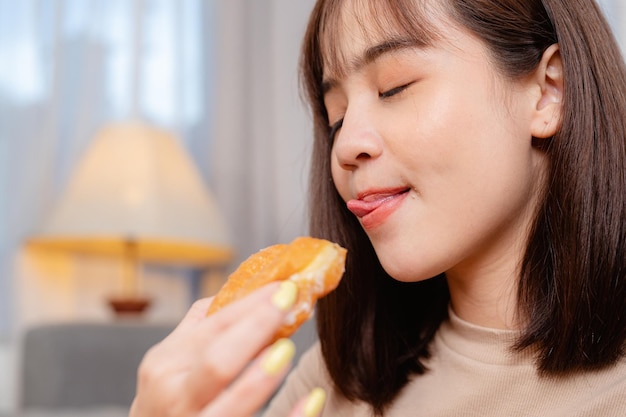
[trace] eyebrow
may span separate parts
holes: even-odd
[[[387,54],[419,45],[421,44],[414,39],[402,37],[385,40],[364,50],[362,54],[351,60],[346,70],[346,73],[356,72],[365,66],[373,62],[383,55]],[[338,80],[331,78],[325,78],[322,82],[322,95],[338,84]]]

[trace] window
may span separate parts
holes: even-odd
[[[6,335],[10,325],[13,262],[23,239],[32,231],[64,185],[71,170],[94,133],[105,122],[138,117],[177,132],[186,146],[193,148],[196,141],[210,142],[207,117],[210,113],[212,80],[211,59],[212,17],[211,2],[200,0],[19,0],[0,0],[0,137],[0,336]],[[207,173],[208,155],[194,155]]]

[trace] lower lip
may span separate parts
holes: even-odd
[[[396,210],[402,203],[408,194],[408,192],[397,194],[398,195],[391,196],[382,204],[374,210],[361,218],[361,223],[364,229],[371,230],[383,224]]]

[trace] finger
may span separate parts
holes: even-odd
[[[212,320],[205,320],[203,325],[207,327],[207,331],[211,333],[215,332],[219,332],[242,320],[250,316],[252,309],[261,304],[269,305],[273,298],[280,288],[281,283],[277,282],[273,282],[254,291],[246,296],[227,305],[209,316]],[[276,310],[275,305],[273,310]]]
[[[209,317],[205,314],[212,299],[201,300],[195,303],[174,331],[161,342],[151,348],[144,357],[138,372],[142,397],[146,391],[153,397],[161,398],[159,404],[167,404],[177,412],[173,415],[187,414],[183,410],[200,410],[229,384],[268,341],[282,322],[289,303],[277,303],[282,309],[278,308],[274,302],[279,284],[273,284],[261,289],[257,292]],[[232,349],[233,344],[237,346],[247,346],[248,350],[237,351]],[[252,325],[254,331],[249,331],[251,325],[244,325],[251,319],[257,322]],[[243,340],[250,334],[257,336],[247,341]],[[150,402],[143,401],[142,407],[150,406]],[[217,349],[209,348],[217,343]],[[223,357],[231,358],[224,362]],[[243,323],[243,329],[237,330]],[[295,292],[291,297],[295,300]]]
[[[188,322],[192,323],[201,321],[206,317],[206,313],[208,309],[214,298],[213,297],[206,298],[200,299],[193,303],[193,304],[185,316],[182,322],[186,323]]]
[[[312,390],[307,396],[298,402],[288,417],[316,417],[320,415],[324,407],[326,400],[326,393],[324,389],[317,387]]]
[[[271,283],[250,294],[250,295],[227,306],[210,316],[215,318],[214,329],[209,332],[218,331],[223,328],[240,319],[243,315],[247,314],[252,305],[259,302],[264,299],[269,299],[278,286],[278,283]],[[176,328],[175,332],[189,331],[207,319],[207,312],[214,297],[199,299],[194,303]]]
[[[192,334],[192,329],[198,326],[206,317],[206,313],[214,297],[200,299],[194,302],[183,318],[173,330],[170,334],[151,348],[148,353],[152,363],[160,363],[163,357],[163,364],[170,364],[169,368],[179,368],[181,364],[187,362],[191,356],[191,351],[196,347],[191,343],[189,334]]]
[[[252,363],[234,383],[210,404],[200,417],[220,417],[224,416],[235,417],[252,416],[266,403],[278,387],[290,368],[295,352],[295,345],[288,339],[280,339],[264,351],[259,360]]]
[[[200,322],[206,317],[206,313],[214,297],[200,299],[194,302],[183,318],[179,323],[174,330],[174,333],[196,325]]]
[[[286,310],[294,304],[297,297],[297,286],[291,282],[283,282],[273,294],[262,302],[253,305],[237,320],[226,327],[220,328],[219,333],[215,333],[216,320],[208,320],[197,328],[199,338],[206,338],[206,346],[197,365],[193,367],[188,379],[187,391],[196,394],[198,401],[208,401],[212,399],[234,380],[252,360],[272,339],[283,322],[286,314]],[[228,316],[229,311],[224,309],[224,317]],[[234,307],[230,312],[236,312]]]
[[[163,374],[170,372],[179,372],[185,369],[191,370],[199,367],[195,364],[207,353],[204,353],[209,346],[221,337],[220,333],[222,329],[234,322],[245,320],[245,315],[249,315],[257,304],[268,303],[273,293],[278,288],[278,284],[272,284],[261,289],[240,302],[236,302],[213,315],[207,319],[206,312],[213,298],[202,299],[196,302],[172,333],[151,348],[144,357],[144,369],[149,369],[150,373]]]

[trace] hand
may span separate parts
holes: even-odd
[[[294,344],[289,339],[281,339],[265,349],[283,322],[288,311],[295,301],[297,290],[295,284],[273,283],[207,317],[206,312],[212,299],[201,300],[195,303],[181,322],[170,335],[147,352],[139,368],[137,393],[130,410],[130,417],[236,417],[253,416],[269,399],[288,371],[295,352]],[[318,414],[324,399],[323,391],[314,390],[310,395],[295,406],[289,417],[307,416],[312,417]]]

